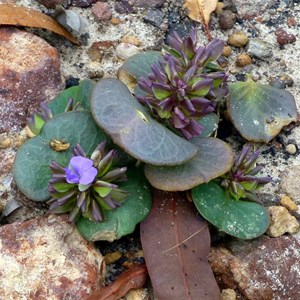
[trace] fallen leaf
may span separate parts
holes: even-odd
[[[30,27],[47,29],[60,35],[64,37],[72,42],[77,45],[81,43],[74,37],[56,21],[52,18],[38,11],[33,9],[15,5],[9,4],[0,4],[0,25],[9,25]]]
[[[98,291],[95,292],[84,300],[115,300],[119,299],[125,295],[130,289],[136,289],[141,288],[145,285],[147,278],[147,269],[145,265],[135,265],[129,270],[122,273],[117,279],[117,280],[110,285],[102,288]]]
[[[141,239],[148,271],[154,290],[155,294],[159,300],[200,300],[215,300],[219,299],[219,289],[211,269],[208,263],[208,257],[210,249],[210,237],[207,223],[198,215],[194,205],[187,200],[184,193],[173,192],[173,193],[154,190],[153,201],[153,208],[149,216],[141,224]]]
[[[211,13],[215,10],[217,6],[218,0],[185,0],[184,5],[183,7],[187,9],[189,18],[200,23],[203,23],[207,35],[209,39],[212,39],[209,29],[209,25],[210,17]]]

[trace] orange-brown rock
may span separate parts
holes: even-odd
[[[47,217],[42,217],[23,222],[18,222],[0,227],[0,295],[0,299],[57,300],[65,299],[80,300],[87,298],[94,290],[99,288],[100,270],[103,269],[101,254],[95,249],[93,245],[82,238],[74,226],[68,223],[66,216],[51,215]]]
[[[42,39],[30,33],[10,27],[2,27],[0,30],[0,121],[0,133],[5,132],[16,132],[26,125],[26,118],[32,111],[38,107],[40,102],[48,101],[55,97],[64,86],[61,75],[59,58],[57,50]]]

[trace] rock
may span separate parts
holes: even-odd
[[[300,243],[292,236],[282,236],[278,238],[271,238],[263,235],[262,237],[251,241],[245,241],[237,240],[226,244],[226,248],[222,247],[213,247],[210,254],[210,263],[219,285],[225,288],[233,288],[243,296],[243,299],[251,300],[296,299],[300,299]]]
[[[119,14],[132,13],[134,11],[133,7],[133,3],[129,0],[123,0],[115,2],[115,8],[116,12],[121,13]]]
[[[248,38],[246,34],[245,33],[240,31],[241,32],[236,32],[229,36],[227,43],[232,46],[240,47],[244,47],[247,43],[248,42]]]
[[[223,49],[223,51],[222,55],[226,56],[224,57],[229,57],[231,55],[232,51],[231,47],[229,45],[225,45]]]
[[[252,63],[251,57],[247,54],[246,53],[242,53],[237,56],[236,65],[240,67],[242,67],[248,65]]]
[[[161,10],[154,8],[149,8],[147,14],[144,18],[144,21],[153,25],[154,26],[159,28],[162,23],[164,19],[164,14]]]
[[[111,19],[112,15],[110,8],[108,4],[109,3],[101,2],[96,2],[92,7],[92,12],[94,16],[97,21],[108,21]]]
[[[98,1],[99,0],[72,0],[71,5],[77,7],[88,7],[92,5],[94,3]]]
[[[286,88],[286,86],[290,87],[293,86],[294,82],[292,78],[289,75],[283,74],[282,75],[274,77],[270,77],[269,82],[270,85],[278,88],[282,89]]]
[[[300,187],[299,183],[300,173],[300,165],[295,165],[297,166],[290,166],[285,169],[281,175],[280,182],[280,186],[283,194],[285,194],[291,198],[295,203],[299,205],[300,203]]]
[[[124,300],[150,300],[149,294],[147,290],[148,289],[132,289],[125,295]]]
[[[117,43],[113,41],[97,41],[99,42],[94,42],[88,50],[87,53],[89,57],[92,61],[96,61],[101,62],[101,61],[105,52],[105,54],[109,53],[109,49],[111,48],[111,49],[117,45]]]
[[[52,8],[52,9],[56,8],[57,5],[61,5],[64,4],[65,0],[38,0],[36,1],[48,8]]]
[[[286,145],[286,149],[285,147],[286,152],[292,155],[296,154],[297,153],[297,149],[296,145],[292,144],[290,144]]]
[[[116,48],[116,54],[118,58],[125,60],[141,51],[141,49],[134,45],[127,43],[120,43]]]
[[[256,38],[250,38],[247,47],[247,52],[249,55],[259,59],[262,59],[270,57],[272,55],[272,51],[271,46],[269,43],[265,42],[260,39]]]
[[[237,294],[236,296],[236,292],[232,289],[223,289],[220,296],[220,300],[236,300]]]
[[[278,237],[286,233],[294,233],[298,231],[300,226],[296,218],[290,214],[286,208],[281,206],[269,206],[268,210],[270,214],[270,225],[267,231],[267,234],[272,237]]]
[[[295,35],[291,34],[289,34],[284,30],[280,28],[278,28],[275,32],[276,38],[277,36],[277,41],[280,46],[282,46],[289,43],[293,43],[297,40],[296,39]]]
[[[280,204],[286,208],[287,210],[292,211],[296,211],[298,210],[298,206],[292,201],[290,197],[286,196],[282,196],[280,200]]]
[[[1,299],[26,299],[30,300],[43,299],[59,300],[64,299],[80,300],[84,299],[93,291],[99,287],[100,273],[100,269],[103,273],[103,263],[101,254],[95,249],[93,245],[82,238],[74,226],[68,223],[66,215],[62,216],[50,215],[51,216],[38,218],[23,222],[18,222],[0,227],[0,246],[1,250],[0,255],[0,289]]]
[[[64,87],[60,71],[60,64],[57,50],[42,39],[28,32],[23,31],[10,27],[2,27],[0,30],[0,121],[0,133],[5,132],[17,132],[26,125],[26,118],[38,107],[41,102],[50,100],[56,96]]]
[[[92,61],[94,62],[90,62],[87,66],[87,71],[89,78],[102,78],[104,74],[101,63],[96,61]]]
[[[235,24],[236,20],[236,16],[233,12],[229,10],[224,10],[219,16],[219,24],[221,28],[225,30],[233,28]]]
[[[165,2],[165,0],[132,0],[133,3],[135,7],[140,7],[147,8],[151,7],[158,8],[162,7]]]
[[[138,47],[141,46],[141,42],[140,39],[137,38],[137,37],[129,35],[127,35],[123,37],[122,40],[123,43],[128,43],[134,45]]]
[[[0,134],[0,149],[5,149],[9,147],[10,147],[11,143],[11,141],[9,137],[8,137],[6,133],[2,133],[4,134]]]
[[[273,6],[276,2],[275,0],[254,0],[250,1],[238,0],[232,0],[233,3],[237,10],[238,16],[243,19],[247,20],[251,20],[256,17],[262,15],[269,7]]]

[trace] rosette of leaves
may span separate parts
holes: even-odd
[[[259,199],[256,192],[259,188],[268,183],[272,182],[272,178],[267,176],[263,177],[256,176],[264,167],[255,163],[261,152],[257,151],[250,155],[250,147],[244,146],[241,152],[235,159],[231,170],[217,180],[206,184],[202,184],[192,189],[192,196],[194,203],[201,215],[220,230],[242,239],[251,239],[262,235],[267,229],[269,225],[269,215],[265,207],[257,203]]]
[[[221,186],[225,188],[232,197],[237,200],[241,198],[246,198],[253,201],[259,201],[259,198],[256,192],[257,190],[266,184],[272,182],[272,177],[267,176],[261,177],[255,176],[262,171],[263,167],[262,165],[257,165],[257,160],[260,154],[260,151],[256,151],[251,155],[249,146],[244,146],[242,150],[235,160],[230,172],[222,176]]]
[[[175,33],[169,37],[169,47],[165,48],[166,52],[159,61],[151,66],[151,72],[147,78],[141,78],[138,82],[138,86],[148,94],[136,98],[144,105],[148,106],[152,114],[159,120],[177,131],[188,140],[199,135],[204,128],[198,121],[202,117],[214,111],[217,101],[227,94],[226,75],[216,61],[222,53],[224,44],[221,40],[214,39],[205,47],[197,47],[196,38],[196,29],[193,29],[187,38],[182,39]]]
[[[92,221],[98,222],[103,221],[103,210],[110,210],[119,207],[128,195],[127,191],[120,189],[116,183],[126,180],[126,167],[119,168],[113,167],[113,162],[116,158],[116,150],[111,150],[106,153],[105,148],[106,142],[102,142],[97,147],[89,159],[79,144],[73,148],[73,155],[70,159],[68,166],[64,167],[60,164],[52,161],[50,165],[52,176],[50,180],[48,189],[52,197],[48,202],[50,205],[50,211],[54,213],[63,213],[70,212],[69,221],[76,222],[81,215]]]

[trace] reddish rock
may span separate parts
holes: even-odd
[[[31,112],[38,107],[40,102],[47,101],[55,97],[64,86],[61,76],[60,69],[60,64],[57,50],[42,39],[30,33],[13,28],[4,27],[0,29],[0,126],[0,133],[7,131],[12,132],[16,132],[26,125],[26,119]]]
[[[272,238],[264,236],[258,239],[250,241],[237,241],[227,245],[227,248],[219,247],[212,248],[210,258],[211,266],[216,276],[219,285],[223,288],[234,288],[243,295],[246,299],[251,300],[296,299],[300,299],[300,243],[292,236],[282,236],[278,238]]]
[[[112,14],[109,6],[108,3],[98,2],[94,4],[92,8],[92,12],[94,16],[97,21],[109,21],[111,18]]]
[[[282,46],[289,43],[293,43],[297,40],[296,39],[295,35],[291,34],[289,34],[284,30],[280,28],[278,28],[275,32],[276,38],[277,36],[277,41],[280,46]]]
[[[251,20],[251,19],[259,16],[269,8],[273,6],[276,2],[275,0],[254,0],[250,1],[240,0],[232,0],[232,1],[236,8],[239,16],[240,17],[244,19]]]
[[[67,222],[67,216],[50,215],[49,217],[36,218],[22,223],[18,222],[0,227],[0,291],[1,299],[56,300],[68,299],[77,300],[85,299],[93,291],[98,287],[100,276],[99,271],[103,269],[102,262],[102,257],[92,244],[84,240],[77,231],[75,227]]]

